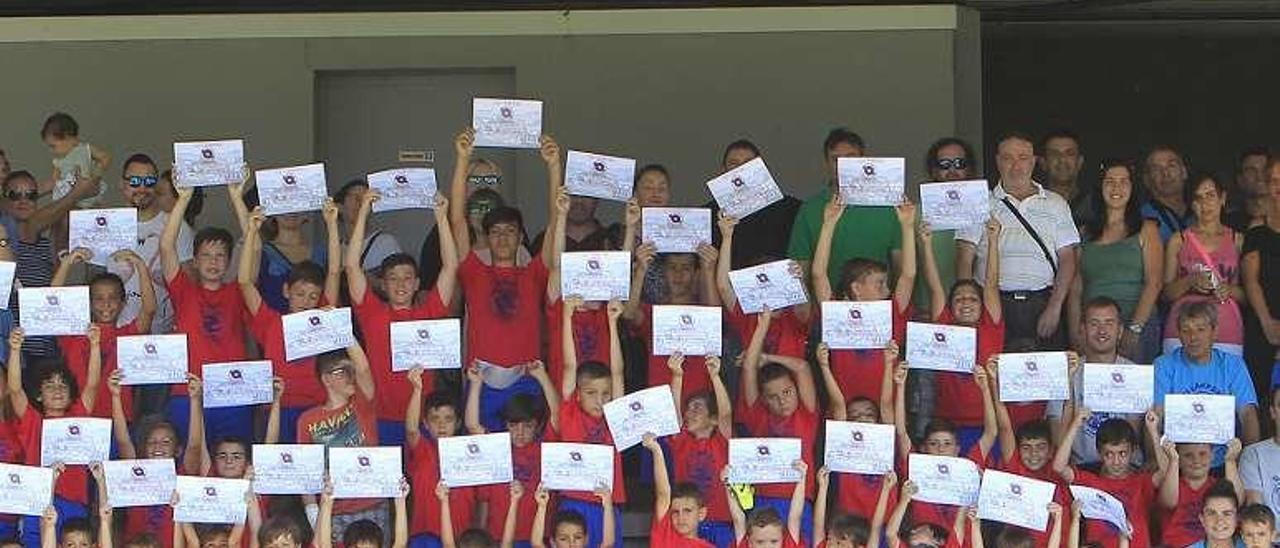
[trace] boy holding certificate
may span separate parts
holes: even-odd
[[[561,509],[550,517],[550,548],[574,548],[588,546],[594,548],[613,548],[618,537],[616,531],[620,530],[621,523],[616,523],[612,497],[607,488],[601,486],[594,491],[594,495],[600,500],[602,523],[596,533],[591,529],[589,519],[574,509],[565,510],[562,503]],[[530,541],[532,548],[546,548],[548,544],[544,533],[548,528],[547,509],[550,499],[550,493],[540,486],[534,495],[537,507],[534,517]]]
[[[1219,485],[1226,483],[1232,486],[1237,501],[1244,500],[1245,487],[1239,474],[1239,459],[1242,449],[1240,439],[1231,439],[1227,444],[1223,479],[1212,477],[1210,471],[1213,458],[1213,445],[1205,443],[1178,443],[1173,461],[1166,464],[1173,481],[1177,483],[1177,490],[1171,493],[1161,492],[1159,518],[1163,544],[1170,546],[1187,546],[1205,537],[1206,532],[1202,523],[1203,516],[1195,503],[1209,498]],[[1168,458],[1157,451],[1156,458]]]
[[[667,470],[664,454],[661,446],[653,434],[645,434],[642,445],[652,453],[655,494],[654,510],[650,532],[650,542],[657,546],[669,546],[675,548],[711,548],[716,545],[700,538],[698,534],[701,525],[708,515],[703,493],[697,485],[685,482],[679,483],[673,489]]]
[[[373,203],[381,197],[376,191],[368,190],[362,195],[343,261],[353,315],[360,328],[379,390],[378,415],[378,434],[382,444],[399,445],[404,442],[405,426],[402,421],[411,390],[403,372],[392,371],[391,360],[390,326],[392,322],[441,318],[448,315],[453,298],[458,262],[452,234],[449,230],[448,203],[443,197],[437,196],[434,212],[435,221],[440,228],[442,266],[435,286],[418,305],[414,300],[419,286],[418,267],[411,255],[398,253],[387,256],[380,265],[382,291],[386,300],[371,290],[361,256],[368,219]],[[425,389],[432,390],[434,376],[427,376],[424,382]]]
[[[743,313],[731,283],[729,274],[732,263],[734,229],[739,221],[720,212],[718,224],[721,240],[716,267],[716,287],[726,314],[726,322],[737,331],[740,340],[749,340],[755,329],[755,316]],[[802,358],[806,355],[812,306],[807,303],[773,312],[773,327],[766,337],[764,353],[773,354]],[[762,257],[752,259],[753,263],[770,261],[775,259]]]
[[[228,269],[234,240],[226,230],[209,226],[198,231],[194,239],[192,264],[187,268],[181,263],[177,243],[185,212],[192,198],[192,187],[177,188],[178,197],[161,236],[160,253],[164,276],[175,311],[174,331],[188,335],[188,372],[199,375],[203,364],[239,361],[245,358],[244,331],[244,302],[237,286],[223,282]],[[251,439],[253,432],[251,410],[242,406],[207,410],[206,425],[210,439],[230,436]],[[168,411],[170,419],[182,429],[187,424],[190,406],[185,384],[174,385]]]
[[[441,481],[438,440],[457,435],[460,420],[457,403],[451,394],[436,392],[429,395],[424,405],[422,392],[424,387],[423,370],[420,366],[407,371],[406,378],[412,388],[404,417],[406,446],[409,455],[408,472],[413,488],[415,508],[426,509],[435,503],[436,487]],[[443,537],[439,512],[415,511],[409,527],[412,535],[410,542],[416,547],[439,546]],[[448,498],[453,522],[449,527],[460,531],[468,529],[476,503],[476,488],[462,487],[452,489]],[[424,425],[430,435],[424,439],[420,431]]]
[[[672,376],[671,387],[677,410],[682,420],[682,431],[666,439],[672,453],[673,476],[676,484],[690,484],[697,488],[700,502],[704,503],[706,514],[697,526],[697,533],[717,546],[723,547],[734,543],[727,498],[717,482],[718,474],[728,463],[728,440],[733,434],[733,426],[731,400],[724,382],[720,377],[721,361],[718,356],[708,356],[704,359],[713,390],[693,393],[687,399],[683,398],[683,372],[684,356],[674,353],[668,361]]]
[[[101,374],[100,331],[96,325],[90,325],[86,334],[90,348],[85,385],[76,400],[77,388],[75,378],[65,366],[54,362],[32,364],[29,370],[24,371],[21,348],[24,338],[23,328],[14,328],[9,337],[9,354],[6,370],[8,402],[17,421],[18,433],[24,444],[23,451],[27,466],[41,466],[43,421],[47,418],[90,416],[95,406]],[[56,476],[53,505],[57,509],[59,529],[68,519],[87,516],[88,492],[88,475],[85,466],[70,466]],[[23,373],[34,376],[35,399],[29,399],[23,383]],[[23,529],[33,533],[39,530],[39,517],[29,516],[23,519]]]
[[[95,275],[89,282],[91,320],[99,328],[102,375],[109,376],[116,368],[116,341],[117,337],[150,333],[157,305],[155,292],[151,277],[146,275],[139,276],[140,310],[136,318],[124,326],[117,327],[117,322],[125,306],[126,298],[124,282],[116,274],[106,272]],[[80,385],[85,385],[89,345],[85,336],[59,336],[56,341],[68,367]],[[64,286],[71,267],[80,262],[87,262],[92,252],[84,248],[77,248],[68,253],[59,264],[50,283],[51,288]],[[126,263],[136,272],[147,272],[147,265],[138,254],[131,250],[122,250],[111,256],[115,260]],[[132,418],[132,390],[123,395],[125,415]],[[110,396],[106,383],[99,383],[98,402],[110,402]],[[110,409],[100,405],[94,412],[93,416],[110,419]]]
[[[435,492],[440,508],[438,517],[441,527],[440,544],[445,548],[491,548],[499,545],[485,529],[472,528],[463,530],[459,535],[455,535],[454,520],[451,516],[450,488],[441,480],[437,485]],[[500,485],[509,492],[509,503],[506,510],[501,516],[502,521],[501,546],[510,548],[514,543],[519,500],[524,497],[524,488],[520,482],[514,481],[508,485]],[[414,547],[420,548],[421,544]]]
[[[560,257],[565,248],[565,238],[566,216],[570,206],[570,197],[562,186],[554,198],[552,223],[546,236],[553,240],[555,247],[547,264],[549,275],[546,289],[548,303],[546,321],[548,332],[550,362],[548,368],[549,378],[559,378],[563,370],[563,354],[562,350],[565,308],[569,308],[574,338],[579,359],[583,361],[608,361],[608,348],[604,343],[608,337],[608,317],[603,302],[582,302],[580,298],[575,306],[570,306],[567,301],[574,296],[561,294],[561,278]],[[624,251],[630,251],[631,244],[629,240],[624,246]]]
[[[306,409],[321,404],[325,399],[325,392],[315,375],[315,357],[300,358],[291,362],[285,359],[285,343],[281,314],[265,302],[257,284],[262,252],[261,227],[265,220],[260,208],[256,208],[248,219],[241,251],[237,281],[249,318],[249,329],[260,348],[263,357],[271,361],[273,374],[283,380],[288,389],[284,394],[280,420],[283,427],[280,438],[285,443],[295,443],[297,418]],[[288,304],[287,313],[295,313],[338,302],[340,264],[336,259],[329,261],[326,271],[309,261],[293,264],[281,291]],[[331,199],[325,203],[322,213],[328,233],[329,256],[336,258],[340,252],[338,240],[338,208]]]
[[[827,520],[828,494],[830,470],[824,466],[819,469],[817,481],[818,486],[814,507],[814,545],[823,548],[853,548],[871,546],[877,546],[883,532],[885,518],[890,498],[897,494],[894,489],[897,479],[896,474],[891,471],[885,474],[877,496],[872,518],[868,521],[865,517],[848,513],[848,509],[842,506],[830,521]],[[874,538],[876,545],[871,543]]]
[[[356,548],[382,548],[385,537],[385,524],[366,519],[350,522],[341,533],[342,546]],[[326,479],[326,484],[321,495],[319,512],[316,523],[314,544],[315,548],[333,548],[334,528],[333,515],[335,504],[332,483]],[[408,544],[408,522],[407,497],[411,488],[408,482],[402,478],[400,484],[400,494],[394,498],[393,535],[390,548],[405,548]]]
[[[733,492],[728,495],[732,502],[730,510],[734,526],[736,542],[739,547],[774,546],[785,548],[802,548],[807,537],[802,534],[803,509],[806,505],[805,485],[809,483],[807,471],[809,466],[802,460],[797,460],[792,464],[800,477],[793,487],[786,521],[784,522],[776,507],[771,505],[761,505],[759,499],[748,517]],[[722,472],[722,480],[725,490],[732,490],[728,480],[730,468],[726,467]]]

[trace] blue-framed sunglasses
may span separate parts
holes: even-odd
[[[132,175],[127,177],[126,178],[130,187],[154,187],[158,182],[158,177],[153,175],[142,176],[136,175]]]

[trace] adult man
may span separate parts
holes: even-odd
[[[1079,227],[1090,215],[1089,191],[1088,183],[1079,179],[1085,158],[1081,150],[1079,136],[1070,130],[1064,128],[1054,130],[1046,134],[1041,141],[1039,163],[1046,177],[1045,187],[1063,197],[1070,206],[1075,224]]]
[[[833,286],[838,286],[841,270],[848,259],[865,258],[888,263],[891,259],[895,272],[900,261],[900,230],[894,209],[885,207],[849,206],[844,211],[836,227],[832,248],[828,276]],[[833,192],[838,190],[837,164],[840,157],[863,157],[866,147],[860,136],[844,127],[830,131],[824,142],[825,169],[828,180],[823,189],[805,201],[798,211],[790,236],[787,255],[801,263],[801,271],[808,272],[823,220],[823,212]]]
[[[395,236],[388,231],[372,228],[368,232],[362,247],[360,261],[367,274],[373,279],[372,287],[381,287],[381,275],[379,268],[383,260],[392,255],[403,252]],[[364,193],[370,189],[368,183],[364,178],[350,180],[332,195],[340,210],[340,218],[342,222],[342,245],[345,250],[348,244],[347,240],[352,232]]]
[[[126,301],[119,318],[118,325],[126,325],[135,320],[140,309],[141,296],[138,275],[148,274],[152,277],[157,303],[156,314],[152,322],[151,332],[157,334],[170,333],[173,327],[174,311],[164,279],[161,262],[159,258],[160,238],[169,215],[162,207],[157,192],[159,177],[157,166],[149,156],[139,153],[126,158],[119,187],[125,202],[137,210],[138,232],[138,254],[148,266],[148,273],[136,273],[127,262],[109,261],[108,270],[120,276],[125,285]],[[193,230],[183,221],[179,228],[177,247],[179,261],[185,263],[192,259]]]
[[[1243,151],[1237,158],[1235,181],[1228,197],[1227,209],[1224,213],[1224,222],[1238,232],[1243,232],[1251,226],[1265,221],[1265,213],[1268,201],[1266,165],[1268,165],[1269,153],[1265,147],[1252,147]]]
[[[1118,354],[1118,345],[1121,334],[1122,320],[1118,303],[1107,297],[1098,297],[1085,304],[1082,315],[1083,347],[1079,349],[1083,358],[1081,363],[1114,364],[1133,364],[1130,360]],[[1096,446],[1097,429],[1108,419],[1117,418],[1128,421],[1135,431],[1140,431],[1141,415],[1131,414],[1093,412],[1081,426],[1072,446],[1072,462],[1078,465],[1088,465],[1101,462]],[[1064,401],[1050,401],[1045,412],[1050,421],[1054,439],[1062,439],[1064,428],[1071,426],[1071,417],[1063,415]],[[1071,374],[1071,396],[1076,408],[1083,406],[1082,371],[1078,369]]]
[[[619,224],[605,226],[595,216],[599,200],[594,197],[571,195],[569,210],[566,217],[564,251],[599,251],[621,248],[622,228]],[[565,184],[562,177],[548,177],[548,224],[556,217],[555,206],[555,197],[559,192],[559,186]],[[542,243],[546,233],[545,229],[534,238],[532,249],[542,249]],[[550,136],[545,136],[543,146],[559,147]]]
[[[980,224],[957,231],[957,277],[974,278],[981,283],[999,283],[1006,327],[1005,349],[1018,348],[1061,349],[1065,347],[1065,339],[1061,324],[1063,305],[1077,268],[1076,246],[1080,240],[1066,201],[1057,194],[1046,190],[1032,179],[1035,160],[1033,144],[1029,137],[1019,133],[1010,133],[998,141],[996,158],[1000,181],[990,195],[991,215],[999,221],[1003,229],[1000,244],[1000,280],[984,280],[973,275],[985,272],[985,231]]]
[[[1240,457],[1239,468],[1247,503],[1258,503],[1267,505],[1275,515],[1280,515],[1280,387],[1271,391],[1271,403],[1269,413],[1275,427],[1276,434],[1271,438],[1260,441],[1246,447]]]
[[[1181,231],[1189,225],[1193,214],[1188,207],[1184,193],[1188,171],[1185,160],[1177,149],[1169,145],[1157,145],[1150,150],[1146,156],[1143,173],[1144,183],[1151,198],[1141,208],[1141,213],[1145,219],[1155,220],[1159,226],[1162,243],[1167,243],[1172,234]]]
[[[731,253],[731,269],[738,269],[760,263],[764,259],[779,259],[786,255],[788,242],[796,216],[802,205],[801,201],[789,195],[784,195],[783,199],[739,221],[734,230],[737,237]],[[719,173],[722,174],[760,156],[761,150],[750,140],[741,139],[729,144],[724,151]],[[713,222],[719,214],[719,204],[712,200],[703,206],[711,209]],[[718,248],[720,244],[720,231],[712,230],[712,245]]]

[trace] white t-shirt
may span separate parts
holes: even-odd
[[[1096,448],[1096,437],[1098,429],[1103,422],[1109,419],[1116,418],[1129,420],[1136,419],[1141,423],[1142,416],[1136,414],[1095,412],[1090,417],[1081,427],[1081,431],[1077,433],[1072,446],[1072,463],[1077,465],[1092,464],[1101,461]],[[1071,380],[1072,386],[1078,387],[1075,391],[1074,404],[1077,409],[1083,405],[1082,376],[1082,370],[1077,370]],[[1048,401],[1046,409],[1046,416],[1051,419],[1056,419],[1062,416],[1065,401]],[[1135,364],[1132,361],[1122,356],[1117,355],[1116,364]],[[1140,445],[1134,452],[1134,461],[1138,463],[1142,462]],[[1137,432],[1140,438],[1143,433]]]
[[[93,167],[90,144],[85,142],[81,142],[64,156],[52,159],[52,165],[58,172],[59,177],[52,191],[52,196],[54,200],[60,199],[70,193],[76,181],[76,177],[89,178]],[[100,202],[106,190],[106,184],[99,184],[98,192],[94,195],[77,201],[77,205],[82,208],[96,207]]]
[[[162,211],[150,220],[138,222],[138,245],[135,250],[149,267],[157,300],[157,309],[152,324],[151,332],[157,334],[167,333],[171,331],[174,319],[174,310],[165,283],[162,263],[159,256],[159,247],[161,236],[169,214]],[[141,300],[139,281],[130,265],[113,261],[108,271],[118,274],[125,283],[126,301],[117,323],[122,326],[135,320],[140,310]],[[183,222],[180,227],[176,246],[180,262],[189,261],[193,255],[193,231],[187,223]]]
[[[1272,509],[1273,513],[1280,516],[1280,444],[1271,438],[1250,445],[1244,449],[1239,462],[1239,469],[1241,478],[1247,491],[1255,491],[1261,493],[1262,502]]]
[[[363,269],[367,272],[378,269],[385,258],[391,255],[403,252],[394,235],[389,232],[370,228],[362,248],[363,259],[362,264]],[[344,249],[346,245],[344,241],[343,245]]]

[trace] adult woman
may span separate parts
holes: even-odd
[[[1163,281],[1164,253],[1157,222],[1143,219],[1140,210],[1142,200],[1133,179],[1135,171],[1132,163],[1120,160],[1107,160],[1102,165],[1101,182],[1090,195],[1091,210],[1102,212],[1087,219],[1082,230],[1080,273],[1070,295],[1070,324],[1073,332],[1079,331],[1081,304],[1100,296],[1109,297],[1118,303],[1126,327],[1120,340],[1120,353],[1138,363],[1150,363],[1160,351],[1160,328],[1156,306]],[[1081,340],[1077,332],[1072,340]]]
[[[264,303],[281,314],[290,313],[288,299],[283,289],[295,264],[309,261],[326,268],[331,252],[338,249],[338,241],[313,241],[310,223],[313,212],[300,212],[273,216],[261,227],[262,245],[261,257],[257,274],[257,284]],[[250,204],[246,204],[244,185],[228,185],[228,191],[243,232],[245,230],[250,206],[257,204],[256,189],[247,191]],[[334,230],[333,226],[326,230]]]
[[[1256,314],[1267,341],[1274,347],[1280,347],[1280,159],[1273,159],[1267,164],[1266,181],[1269,199],[1268,206],[1264,211],[1265,223],[1251,228],[1244,237],[1243,278],[1250,305]],[[1267,387],[1267,377],[1271,376],[1270,387],[1277,383],[1276,371],[1280,370],[1272,366],[1270,371],[1251,371],[1256,387]],[[1280,352],[1277,352],[1275,361],[1280,362]]]
[[[1239,262],[1242,237],[1221,222],[1226,193],[1224,184],[1218,178],[1208,175],[1201,175],[1190,179],[1186,189],[1186,198],[1196,222],[1170,238],[1165,251],[1164,288],[1163,293],[1166,300],[1173,302],[1164,330],[1164,351],[1168,352],[1179,346],[1177,310],[1184,302],[1210,300],[1218,302],[1218,327],[1215,347],[1232,354],[1243,355],[1243,322],[1238,303],[1246,297],[1240,282]]]
[[[651,207],[669,207],[671,196],[669,171],[661,164],[648,164],[636,172],[634,183],[633,199],[640,208]],[[655,257],[645,274],[642,301],[648,304],[657,304],[669,301],[668,288],[663,272],[664,258],[660,255]],[[639,236],[643,241],[643,233]]]

